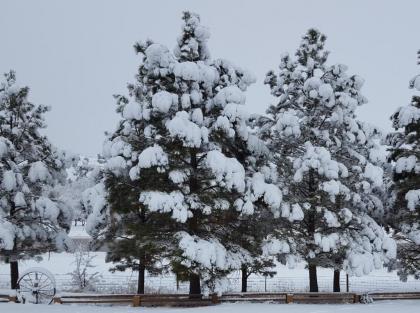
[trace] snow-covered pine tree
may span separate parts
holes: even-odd
[[[65,183],[56,187],[56,191],[60,196],[60,200],[68,205],[73,210],[74,226],[77,226],[78,222],[80,222],[81,226],[85,226],[88,213],[84,202],[83,195],[84,191],[92,187],[98,183],[98,176],[101,177],[101,160],[83,157],[78,157],[70,168],[67,169],[68,177]]]
[[[48,107],[31,103],[28,99],[29,87],[17,88],[15,81],[15,73],[11,71],[5,75],[5,81],[0,84],[0,231],[0,251],[2,258],[11,264],[11,287],[15,290],[18,277],[18,260],[31,257],[42,253],[46,251],[67,249],[70,244],[67,235],[71,225],[72,213],[64,203],[58,200],[59,196],[53,187],[65,178],[65,155],[53,148],[45,136],[41,135],[39,131],[45,127],[44,113],[48,111]]]
[[[370,220],[371,217],[377,224],[382,224],[384,216],[384,206],[383,202],[386,198],[383,167],[386,162],[386,148],[381,143],[382,135],[378,129],[367,123],[358,120],[356,114],[357,107],[368,102],[360,92],[364,82],[362,78],[356,75],[347,75],[347,66],[340,64],[329,67],[323,76],[325,83],[329,83],[335,94],[334,104],[331,108],[331,116],[327,118],[330,138],[325,142],[332,157],[347,168],[347,176],[341,178],[341,187],[332,193],[338,210],[344,208],[348,209],[358,218]],[[344,268],[348,273],[361,275],[361,268],[358,269],[357,260],[353,260],[351,265],[347,259],[353,258],[348,249],[341,249],[334,254],[330,267],[334,268],[334,291],[340,291],[340,270]],[[373,224],[369,227],[377,229],[383,245],[381,253],[385,253],[381,258],[383,262],[389,261],[393,256],[395,252],[394,244],[385,237],[383,232],[379,230],[378,225]],[[357,232],[352,232],[350,237],[361,246],[363,240]],[[364,273],[370,272],[374,267],[371,261],[366,269],[362,269]],[[364,221],[358,227],[365,227]],[[358,246],[350,248],[353,250]],[[373,240],[374,236],[368,239]],[[356,225],[361,222],[356,221]]]
[[[410,104],[399,108],[391,117],[396,132],[389,135],[388,140],[391,146],[391,152],[389,162],[394,164],[393,171],[393,190],[389,220],[391,227],[395,230],[398,243],[398,256],[397,261],[400,267],[398,272],[402,280],[406,280],[409,274],[420,280],[420,95],[414,95]],[[420,92],[420,75],[416,75],[410,82],[409,87]]]
[[[379,264],[381,260],[386,261],[395,253],[394,244],[370,215],[383,210],[380,202],[383,169],[373,164],[384,159],[375,137],[377,133],[375,129],[357,121],[354,113],[357,106],[366,102],[360,91],[363,82],[358,76],[348,76],[344,65],[326,65],[328,53],[324,48],[326,37],[317,30],[311,28],[305,35],[296,53],[296,59],[291,58],[288,54],[282,56],[279,73],[268,72],[265,83],[270,86],[272,94],[278,101],[267,110],[267,117],[260,119],[262,137],[267,141],[277,163],[279,174],[283,181],[280,185],[285,195],[285,201],[282,207],[282,216],[290,218],[290,226],[279,228],[279,238],[289,238],[294,241],[293,248],[309,265],[310,291],[318,291],[316,267],[320,266],[338,269],[344,268],[351,273],[359,275],[367,273]]]
[[[145,271],[155,274],[160,273],[165,269],[165,265],[161,262],[165,255],[165,228],[169,221],[154,214],[149,214],[139,206],[138,201],[139,192],[129,178],[128,174],[116,176],[112,170],[102,168],[102,163],[100,167],[91,172],[88,182],[97,182],[85,190],[82,194],[81,207],[89,214],[86,223],[86,231],[94,237],[94,247],[99,248],[105,244],[108,251],[105,262],[111,262],[116,265],[110,269],[110,272],[132,270],[138,272],[137,294],[145,294]],[[133,135],[129,140],[138,144],[142,141],[140,137],[135,139]],[[123,96],[117,96],[118,102],[124,100]],[[119,133],[118,129],[114,135]]]
[[[139,186],[131,180],[129,175],[116,174],[108,168],[105,172],[105,179],[94,187],[87,190],[83,195],[85,205],[92,214],[87,218],[87,230],[97,239],[99,244],[106,243],[109,250],[105,261],[117,264],[110,271],[124,271],[128,269],[138,272],[137,294],[145,294],[145,277],[146,271],[154,274],[161,273],[167,266],[164,259],[167,255],[167,245],[172,235],[170,216],[162,216],[158,213],[145,210],[139,203]],[[134,138],[126,138],[127,142],[138,143],[142,141],[130,141]],[[147,179],[154,180],[153,176]]]
[[[123,116],[118,128],[110,137],[103,152],[108,159],[106,166],[107,176],[104,186],[107,194],[111,196],[108,208],[97,210],[109,214],[98,214],[102,220],[122,219],[131,214],[133,225],[151,227],[148,241],[142,238],[148,234],[130,234],[129,238],[135,238],[140,242],[147,242],[154,247],[145,254],[152,256],[159,250],[170,260],[172,266],[180,275],[189,277],[191,294],[201,294],[201,280],[216,288],[216,280],[231,270],[239,270],[243,264],[252,262],[252,254],[247,248],[255,235],[250,227],[244,227],[243,221],[263,207],[278,213],[282,198],[280,190],[270,182],[269,166],[266,172],[249,171],[262,155],[268,151],[257,137],[249,132],[247,125],[247,116],[243,108],[245,97],[243,92],[255,79],[245,71],[224,60],[211,60],[207,45],[209,34],[208,29],[201,25],[199,16],[186,11],[183,15],[184,24],[174,55],[164,46],[150,42],[136,44],[136,51],[144,56],[135,83],[129,86],[130,98],[118,97],[118,111]],[[142,215],[147,217],[145,221],[135,215]]]
[[[273,255],[268,254],[264,254],[264,246],[271,236],[275,228],[281,227],[280,209],[282,200],[282,192],[276,187],[277,179],[277,170],[270,158],[270,152],[267,146],[258,136],[259,131],[256,122],[260,117],[254,114],[251,116],[245,116],[240,121],[246,121],[248,126],[248,134],[245,140],[239,136],[234,137],[232,142],[225,146],[227,150],[239,160],[245,169],[246,183],[246,189],[244,199],[237,202],[243,207],[243,213],[240,217],[240,233],[244,235],[237,238],[240,245],[245,247],[251,255],[250,261],[243,263],[241,267],[241,292],[247,292],[248,279],[251,274],[259,274],[272,276],[276,273],[271,268],[275,266]],[[277,255],[282,261],[291,250],[287,242],[283,242],[282,247]]]

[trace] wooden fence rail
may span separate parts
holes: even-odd
[[[265,302],[282,303],[286,303],[287,295],[286,293],[226,293],[219,297],[218,298],[218,302]]]
[[[137,306],[154,307],[160,306],[181,307],[192,307],[207,306],[217,304],[217,296],[205,297],[201,295],[175,294],[157,294],[153,295],[136,295],[133,299],[132,305],[136,307]]]
[[[92,295],[86,294],[70,294],[68,295],[64,295],[57,297],[53,298],[53,303],[58,304],[84,304],[82,303],[91,304],[131,304],[135,295],[136,294],[116,294],[102,295],[90,294]]]
[[[346,303],[359,303],[360,299],[359,295],[354,293],[296,293],[290,295],[292,299],[287,302],[289,303]]]
[[[5,302],[15,302],[17,301],[17,297],[15,296],[11,296],[7,294],[0,294],[0,303]]]
[[[420,292],[408,292],[398,293],[384,292],[382,293],[369,293],[369,295],[374,301],[379,300],[395,300],[414,299],[420,299]]]
[[[7,295],[0,294],[0,303],[3,302],[9,302],[9,296]]]
[[[150,307],[164,306],[173,307],[191,307],[215,305],[220,303],[233,302],[248,302],[261,303],[265,302],[278,303],[359,303],[362,295],[355,293],[311,293],[228,293],[218,296],[215,294],[209,296],[181,294],[147,294],[143,295],[133,294],[110,294],[106,295],[90,294],[64,294],[54,298],[53,303],[58,304],[130,304],[135,307],[141,306]],[[368,294],[374,301],[385,300],[420,299],[420,292],[390,293],[392,292],[381,293],[376,292]],[[0,294],[0,302],[16,302],[18,298],[3,294]]]
[[[279,303],[359,303],[361,298],[361,294],[353,293],[226,293],[221,296],[213,295],[206,297],[201,295],[193,296],[186,294],[157,294],[135,295],[106,295],[96,296],[82,295],[84,296],[72,295],[63,296],[55,299],[54,303],[130,303],[134,306],[143,306],[152,307],[156,306],[187,307],[204,306],[230,302],[249,302],[260,303],[264,302]],[[420,299],[420,292],[412,292],[410,293],[372,293],[370,295],[373,300],[412,299]]]

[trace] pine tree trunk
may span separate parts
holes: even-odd
[[[193,194],[199,191],[199,187],[198,182],[196,177],[197,173],[196,173],[198,166],[197,153],[196,149],[192,148],[190,150],[190,163],[192,170],[189,181],[190,193]],[[189,277],[190,282],[189,291],[190,297],[198,295],[201,295],[200,277],[199,274],[191,273],[190,272]],[[198,221],[198,211],[200,210],[195,210],[193,217],[189,218],[188,222],[189,230],[192,234],[196,234],[199,232]]]
[[[310,292],[318,292],[317,273],[317,269],[315,264],[310,264],[308,265],[309,271],[309,278]]]
[[[333,292],[340,292],[340,270],[338,269],[334,269],[333,280]],[[342,210],[342,196],[340,195],[339,194],[336,198],[336,211],[338,212]],[[338,268],[339,267],[341,262],[340,263],[341,258],[339,256],[335,261],[335,265],[336,263]]]
[[[349,274],[346,274],[346,292],[349,292]]]
[[[333,292],[340,292],[340,270],[334,270],[334,274],[333,287]]]
[[[309,261],[308,263],[310,292],[318,292],[317,272],[316,263],[312,263]],[[313,168],[309,172],[309,181],[308,188],[310,195],[311,201],[313,201],[313,207],[316,207],[316,202],[315,174]],[[316,229],[316,212],[312,209],[307,214],[308,218],[307,222],[308,226],[308,234],[311,239],[315,233]]]
[[[180,280],[178,272],[176,275],[176,290],[179,291],[180,284]]]
[[[143,262],[142,261],[139,265],[138,281],[137,294],[144,294],[145,292],[145,267]]]
[[[242,285],[241,292],[247,292],[247,281],[248,275],[246,266],[242,266],[241,271],[241,275]]]
[[[190,295],[199,295],[201,294],[200,277],[198,274],[191,273],[189,276],[190,279],[189,292]]]
[[[11,289],[18,289],[18,280],[19,276],[18,265],[18,261],[10,261],[10,269],[11,285]]]

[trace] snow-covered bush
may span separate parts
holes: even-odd
[[[71,264],[75,266],[72,272],[68,273],[71,278],[71,284],[74,288],[75,291],[95,291],[95,284],[101,279],[99,272],[90,271],[96,267],[92,263],[96,256],[90,253],[88,245],[82,244],[78,244],[75,248],[73,252],[74,256],[74,262]]]
[[[369,304],[374,302],[372,297],[367,293],[365,293],[361,295],[360,299],[360,303],[365,304]]]

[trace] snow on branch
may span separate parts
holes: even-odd
[[[184,201],[184,197],[181,192],[174,191],[170,193],[161,192],[157,191],[150,191],[146,192],[141,192],[139,201],[147,206],[149,210],[156,212],[167,213],[172,212],[172,218],[182,223],[186,222],[191,213],[188,208]]]
[[[225,186],[229,190],[234,189],[242,193],[245,189],[245,171],[242,165],[234,158],[229,158],[219,151],[214,150],[208,152],[206,158],[206,163],[209,168],[215,176],[216,180],[220,185]]]

